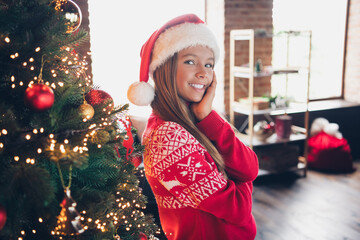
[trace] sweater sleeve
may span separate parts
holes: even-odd
[[[230,124],[225,121],[213,110],[207,117],[197,124],[198,128],[213,142],[220,153],[223,157],[225,162],[226,167],[226,171],[230,178],[245,182],[249,181],[253,181],[257,177],[258,171],[258,160],[256,155],[253,150],[248,147],[244,144],[236,137],[235,133]]]
[[[234,182],[226,179],[218,172],[214,162],[202,146],[198,143],[196,139],[179,125],[174,123],[171,125],[164,125],[159,128],[153,136],[151,144],[146,151],[150,155],[152,160],[150,170],[147,174],[158,181],[173,197],[169,196],[165,194],[157,197],[158,204],[162,206],[178,204],[184,206],[196,208],[209,213],[230,223],[240,225],[248,223],[251,218],[252,194],[252,186],[251,182]]]

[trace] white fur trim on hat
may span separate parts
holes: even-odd
[[[153,49],[151,62],[149,70],[151,78],[154,71],[160,66],[168,59],[178,52],[186,48],[199,45],[203,45],[209,47],[214,53],[215,60],[216,62],[219,58],[220,51],[216,39],[214,35],[205,24],[183,23],[170,28],[166,30],[160,35],[156,41]]]
[[[146,106],[150,104],[154,99],[155,95],[155,91],[153,87],[149,83],[145,82],[141,81],[143,82],[136,82],[132,83],[128,89],[127,93],[127,97],[131,103],[132,103],[138,106]]]

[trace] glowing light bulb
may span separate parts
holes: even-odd
[[[66,152],[65,149],[64,145],[62,144],[61,143],[60,148],[61,153],[65,153]]]
[[[6,43],[10,43],[10,38],[9,37],[5,37],[5,39],[4,39]]]

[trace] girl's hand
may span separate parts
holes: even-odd
[[[197,103],[192,103],[190,107],[197,120],[200,121],[204,119],[205,117],[209,115],[212,110],[212,103],[214,99],[215,95],[215,91],[217,83],[216,78],[215,72],[213,72],[213,80],[209,87],[207,89],[201,101]]]

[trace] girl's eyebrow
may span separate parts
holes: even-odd
[[[193,57],[199,57],[195,54],[189,53],[182,55],[180,55],[180,58]],[[214,57],[210,57],[206,60],[209,60],[214,61],[215,60]]]

